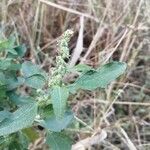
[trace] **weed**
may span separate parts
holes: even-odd
[[[96,69],[90,67],[85,65],[78,65],[73,67],[69,67],[65,61],[66,58],[69,59],[69,52],[68,43],[73,32],[72,30],[67,30],[62,36],[59,42],[59,46],[58,55],[56,58],[56,65],[53,69],[51,75],[48,74],[37,65],[34,64],[30,61],[23,61],[22,58],[26,52],[26,48],[22,45],[16,46],[14,38],[12,38],[5,40],[1,40],[0,47],[1,52],[2,56],[0,60],[0,77],[1,81],[0,86],[1,109],[0,114],[1,114],[0,121],[0,136],[5,137],[10,139],[8,143],[3,139],[3,146],[7,147],[12,142],[17,139],[9,138],[13,136],[18,135],[18,141],[14,147],[14,148],[25,146],[23,141],[20,137],[27,138],[26,141],[30,141],[25,129],[34,126],[42,126],[46,131],[46,140],[47,144],[55,150],[59,148],[59,149],[63,150],[67,150],[71,149],[71,141],[65,134],[65,129],[72,123],[75,118],[73,113],[67,104],[67,100],[70,94],[78,92],[80,89],[85,90],[94,90],[98,88],[105,88],[110,82],[114,80],[118,77],[125,71],[126,67],[126,63],[116,62],[112,62],[104,65]],[[71,72],[75,72],[79,70],[81,72],[80,76],[71,84],[67,84],[63,83],[63,77]],[[27,92],[25,96],[22,94],[21,87],[30,89],[30,92]]]

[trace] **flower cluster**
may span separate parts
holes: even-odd
[[[56,64],[55,68],[53,68],[50,80],[49,81],[49,87],[51,87],[55,85],[59,85],[62,84],[62,79],[65,74],[67,71],[67,64],[64,59],[68,59],[69,57],[69,53],[68,42],[69,42],[72,35],[73,35],[73,31],[72,30],[68,30],[66,31],[65,31],[61,38],[58,42],[59,49],[58,53],[59,51],[59,56],[56,57]]]

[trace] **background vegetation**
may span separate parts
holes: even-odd
[[[70,42],[70,60],[65,60],[72,66],[79,63],[85,63],[95,68],[112,60],[121,61],[126,62],[128,66],[125,74],[118,80],[113,83],[103,90],[95,90],[94,92],[80,91],[77,95],[73,95],[69,100],[72,109],[78,118],[79,122],[74,130],[67,130],[72,132],[73,145],[73,149],[77,149],[81,150],[86,148],[90,150],[120,150],[149,150],[150,148],[150,89],[150,4],[150,0],[64,0],[0,0],[0,38],[8,37],[13,34],[16,36],[18,44],[25,43],[28,49],[24,59],[29,60],[40,65],[44,69],[48,72],[51,72],[51,68],[55,65],[55,57],[58,55],[57,50],[57,42],[63,32],[67,29],[74,29],[74,34]],[[44,141],[44,130],[36,129],[40,136],[37,136],[29,146],[30,150],[45,149]],[[74,75],[65,78],[70,81],[74,79]],[[81,140],[83,145],[80,147]]]

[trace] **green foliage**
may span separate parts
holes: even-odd
[[[73,113],[68,111],[68,112],[65,113],[63,118],[59,119],[58,120],[54,114],[52,114],[47,118],[45,120],[41,121],[40,125],[51,131],[58,132],[62,131],[64,129],[71,123],[74,118],[74,117]]]
[[[10,134],[20,130],[27,127],[31,126],[37,113],[37,104],[35,103],[30,103],[25,105],[24,105],[17,110],[12,114],[12,117],[10,117],[2,121],[0,125],[0,136],[2,136]]]
[[[95,90],[97,88],[104,88],[111,82],[121,75],[125,70],[126,69],[126,65],[125,63],[117,62],[112,62],[110,63],[109,63],[101,67],[94,71],[92,70],[87,71],[87,72],[77,79],[73,85],[70,85],[70,88],[78,90],[77,89],[91,90]]]
[[[78,89],[90,90],[94,90],[98,88],[105,88],[110,82],[114,80],[121,75],[125,71],[126,67],[126,63],[116,62],[112,62],[104,65],[97,69],[95,69],[87,65],[82,64],[77,65],[71,68],[68,65],[65,61],[65,59],[69,59],[69,52],[68,43],[71,37],[73,31],[67,30],[63,35],[59,43],[59,55],[56,59],[56,66],[52,68],[52,72],[49,76],[46,72],[37,65],[29,61],[23,61],[22,57],[25,57],[26,49],[25,45],[15,45],[15,39],[12,37],[4,40],[0,40],[0,108],[0,149],[8,148],[13,147],[13,149],[26,149],[29,142],[35,141],[38,136],[33,136],[29,133],[37,134],[32,131],[33,124],[35,126],[39,125],[45,128],[47,132],[46,143],[54,150],[71,150],[71,140],[65,135],[61,133],[73,122],[74,116],[67,103],[69,96],[72,92],[76,93]],[[78,73],[79,76],[76,81],[72,84],[67,84],[63,82],[63,77],[71,72]],[[3,140],[5,136],[9,140]],[[23,91],[24,88],[30,90]]]
[[[44,77],[40,75],[36,75],[26,78],[25,83],[27,86],[37,89],[43,88],[45,84],[45,80],[46,81]]]
[[[66,108],[67,98],[68,100],[69,93],[68,89],[66,87],[54,86],[51,93],[52,102],[55,115],[58,120],[62,118],[63,118]]]
[[[36,65],[31,62],[27,61],[25,61],[22,65],[22,72],[24,76],[24,77],[28,78],[35,75],[39,75],[44,76],[45,74],[43,70],[41,69],[40,68],[40,67]]]
[[[8,120],[11,116],[12,118],[12,114],[9,112],[5,110],[4,111],[0,111],[0,122],[1,122],[5,119],[7,118]]]
[[[4,52],[4,51],[12,54],[17,55],[17,53],[14,49],[15,45],[15,38],[12,36],[11,35],[9,39],[1,40],[0,41],[0,52]]]
[[[28,61],[27,61],[23,63],[22,66],[21,70],[22,70],[23,75],[25,78],[25,84],[30,87],[37,89],[43,88],[45,84],[46,80],[46,75],[44,71],[40,69],[40,67]]]
[[[10,101],[14,103],[14,104],[18,106],[22,106],[22,105],[30,103],[34,101],[34,99],[33,98],[28,96],[24,96],[17,94],[12,91],[11,92],[7,92],[7,96],[8,95]]]

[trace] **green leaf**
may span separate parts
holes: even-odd
[[[25,79],[21,77],[15,78],[16,77],[13,77],[9,78],[6,80],[7,88],[8,91],[12,90],[22,85],[23,85],[23,84],[25,81]]]
[[[54,87],[53,88],[51,94],[52,103],[55,115],[57,119],[59,119],[63,118],[63,116],[66,110],[66,105],[69,94],[69,92],[67,88],[65,87],[56,86]]]
[[[50,147],[51,150],[71,150],[71,147],[72,143],[71,139],[66,136],[66,135],[59,133],[50,133],[47,135],[46,142]]]
[[[14,55],[17,55],[17,52],[13,49],[15,48],[11,48],[7,49],[8,52]]]
[[[18,137],[14,138],[14,139],[18,141],[21,148],[19,149],[23,150],[27,150],[27,148],[31,142],[29,138],[28,139],[27,135],[22,132],[19,132],[15,135]],[[17,148],[16,150],[18,150]],[[11,150],[11,147],[10,148]]]
[[[9,149],[20,150],[21,150],[21,146],[19,142],[20,141],[13,141],[8,145]]]
[[[77,79],[74,84],[73,84],[69,86],[71,92],[72,91],[79,89],[90,90],[95,90],[97,88],[105,88],[108,84],[114,80],[122,74],[123,74],[126,68],[126,64],[125,63],[117,62],[111,62],[113,63],[109,63],[96,70],[96,72],[90,71],[87,72]]]
[[[10,47],[11,45],[9,41],[10,40],[2,40],[4,41],[0,41],[0,51],[2,51]]]
[[[35,75],[40,75],[45,77],[46,74],[45,73],[40,67],[32,63],[32,62],[27,61],[23,63],[22,66],[22,71],[23,75],[27,78]]]
[[[74,70],[80,72],[86,72],[91,70],[96,71],[95,69],[85,64],[79,64],[75,66],[70,70]]]
[[[23,44],[21,45],[20,45],[14,48],[18,55],[18,56],[23,57],[24,57],[25,54],[27,50],[26,46]]]
[[[34,75],[28,78],[26,78],[25,83],[27,86],[37,89],[42,89],[45,84],[45,80],[46,81],[44,77],[40,75]]]
[[[6,87],[5,86],[1,86],[0,89],[0,100],[6,97]]]
[[[18,64],[14,63],[12,59],[11,58],[7,58],[5,59],[1,59],[0,62],[0,70],[19,70],[21,68],[21,64]]]
[[[6,79],[4,73],[0,72],[0,86],[2,86],[6,85]]]
[[[31,103],[24,105],[18,109],[18,110],[13,113],[13,117],[11,119],[7,119],[1,122],[0,125],[0,136],[4,136],[18,131],[24,128],[26,128],[32,125],[32,124],[37,113],[37,104],[35,103]]]
[[[0,62],[0,70],[6,70],[10,67],[11,63],[12,60],[10,59],[1,59]]]
[[[1,122],[5,119],[11,117],[13,115],[11,113],[5,110],[4,111],[0,111],[0,122]]]
[[[9,100],[16,104],[18,106],[20,106],[33,102],[34,99],[33,98],[28,96],[24,96],[17,94],[13,91],[9,92],[7,92],[7,96],[9,97]]]
[[[40,122],[40,125],[44,127],[49,130],[56,132],[59,132],[64,129],[68,127],[67,126],[71,123],[74,118],[74,116],[72,112],[67,112],[65,113],[63,118],[58,120],[54,114],[44,120]]]
[[[14,36],[11,36],[10,38],[6,40],[0,41],[0,52],[3,51],[9,51],[10,53],[17,54],[13,49],[14,48],[15,40]]]
[[[24,57],[25,54],[27,49],[26,50],[26,46],[23,44],[24,45],[20,45],[14,48],[15,52],[16,50],[16,55],[9,52],[7,56],[9,58],[13,58],[22,57],[20,58]]]
[[[41,117],[42,118],[49,118],[49,115],[50,117],[53,113],[53,109],[52,104],[49,104],[45,106],[45,104],[41,106],[40,106],[38,110],[39,114]]]

